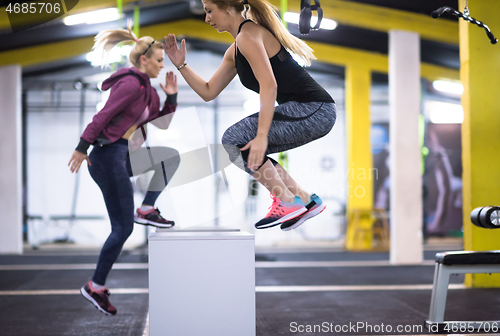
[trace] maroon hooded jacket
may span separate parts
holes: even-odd
[[[132,66],[131,68],[123,68],[119,70],[103,82],[102,86],[102,90],[107,90],[111,88],[110,95],[103,109],[96,114],[86,128],[80,138],[80,142],[77,147],[76,150],[86,154],[90,144],[107,144],[115,142],[121,138],[132,125],[134,125],[149,104],[149,116],[146,121],[136,126],[140,127],[150,121],[175,111],[177,106],[177,94],[172,95],[168,95],[162,110],[160,110],[160,104],[159,97],[155,89],[151,85],[149,77]]]

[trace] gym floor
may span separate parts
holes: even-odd
[[[434,256],[436,252],[462,249],[459,240],[445,245],[438,243],[426,244],[423,264],[416,266],[390,266],[387,252],[367,253],[344,252],[341,247],[288,249],[282,248],[256,249],[256,298],[257,336],[346,334],[359,335],[410,335],[431,334],[423,325],[428,315],[434,269]],[[110,300],[118,308],[118,315],[110,317],[99,312],[79,294],[79,289],[91,275],[98,256],[98,250],[83,250],[64,246],[56,248],[27,249],[22,256],[0,256],[0,336],[55,335],[121,335],[141,336],[148,335],[148,291],[147,248],[124,251],[110,274],[107,284],[112,294]],[[451,278],[445,319],[471,321],[497,320],[500,301],[500,289],[466,289],[463,285],[464,275],[455,275]]]

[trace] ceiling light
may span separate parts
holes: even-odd
[[[91,75],[82,77],[82,80],[87,83],[102,83],[105,79],[109,78],[112,74],[112,72],[101,72]]]
[[[122,58],[122,56],[119,50],[120,49],[113,49],[108,53],[107,58],[103,59],[101,53],[99,52],[94,51],[87,53],[86,58],[91,64],[93,66],[98,66],[115,63],[121,62]]]
[[[286,12],[284,15],[284,20],[290,23],[299,24],[300,18],[300,14],[290,12]],[[333,20],[323,18],[321,22],[321,24],[320,28],[323,29],[330,30],[334,30],[337,26],[337,22]],[[313,16],[311,18],[311,25],[313,28],[316,24],[317,22],[317,17]]]
[[[118,20],[120,17],[120,15],[117,8],[109,8],[105,9],[99,10],[79,14],[71,15],[64,18],[63,21],[66,25],[74,25],[86,23],[87,24],[92,24],[105,22]]]
[[[433,101],[427,101],[425,104],[426,113],[429,117],[430,122],[437,124],[459,124],[463,122],[464,118],[464,114],[462,106],[458,104],[447,103],[443,102]]]
[[[440,80],[435,80],[437,81],[433,81],[432,85],[434,89],[443,92],[453,94],[460,95],[462,94],[464,89],[463,88],[462,84],[460,82],[456,82]]]
[[[121,62],[122,60],[122,56],[128,57],[133,47],[129,45],[125,45],[120,47],[116,47],[110,50],[110,51],[107,55],[107,59],[102,59],[102,54],[101,50],[89,52],[86,56],[87,61],[91,62],[92,66],[99,66],[104,65]]]
[[[120,52],[121,55],[127,57],[129,56],[133,48],[133,46],[131,45],[124,45],[119,48]]]

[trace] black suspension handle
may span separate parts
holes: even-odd
[[[448,12],[453,15],[460,18],[464,19],[464,20],[477,25],[482,28],[484,28],[489,39],[492,44],[496,44],[498,40],[497,39],[490,30],[488,26],[477,20],[454,9],[450,7],[443,7],[439,8],[431,13],[432,18],[437,18],[446,12]]]
[[[323,11],[321,7],[320,6],[320,0],[315,0],[315,5],[311,5],[311,10],[316,10],[318,15],[318,19],[316,25],[313,27],[312,28],[313,30],[317,30],[320,28],[321,22],[323,18]]]
[[[492,44],[496,44],[498,40],[497,39],[488,28],[485,24],[485,27],[486,31],[488,38],[489,36],[490,41]]]
[[[444,6],[446,7],[441,7],[431,13],[431,15],[433,18],[437,18],[446,12],[452,12],[450,13],[456,16],[458,15],[453,12],[460,13],[458,12],[452,8],[450,7],[448,7]]]

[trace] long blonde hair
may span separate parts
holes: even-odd
[[[280,19],[275,6],[265,0],[247,0],[250,9],[247,13],[247,17],[251,19],[258,24],[270,31],[287,50],[295,54],[304,61],[307,66],[311,66],[311,60],[316,59],[311,48],[302,40],[292,35],[284,26]],[[242,0],[205,0],[211,2],[216,5],[219,9],[225,10],[230,7],[234,8],[238,12],[242,12],[245,10],[245,6]]]
[[[138,39],[132,30],[133,23],[130,19],[127,23],[127,29],[115,29],[102,31],[98,33],[94,39],[95,41],[93,48],[94,50],[102,53],[103,60],[107,58],[111,49],[122,42],[135,43],[129,55],[129,59],[133,66],[137,68],[139,67],[139,57],[144,54],[147,58],[151,57],[155,49],[162,49],[162,43],[157,41],[153,43],[154,39],[148,35]],[[147,50],[147,53],[143,53]]]

